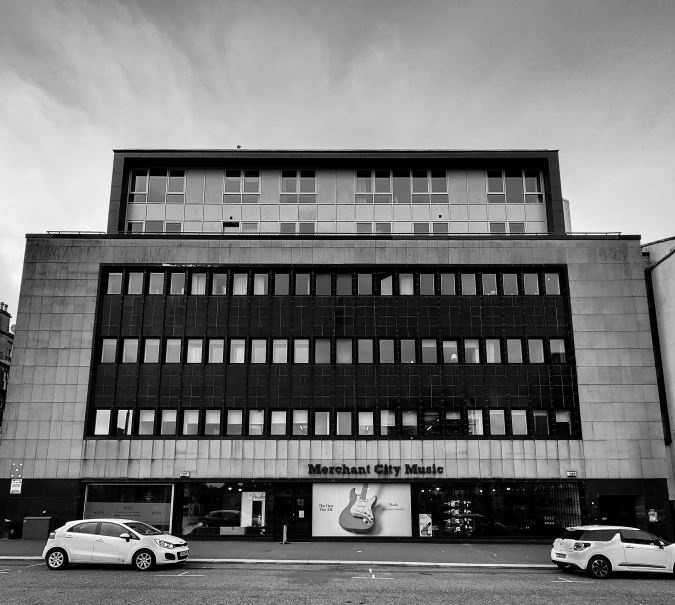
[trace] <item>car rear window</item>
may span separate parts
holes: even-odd
[[[586,531],[583,536],[583,540],[603,542],[610,541],[615,537],[619,530],[592,530],[590,531]]]
[[[584,530],[576,529],[568,529],[562,534],[562,539],[577,540],[581,539],[585,532]]]
[[[72,533],[95,534],[98,526],[98,522],[84,522],[70,527],[67,531]]]

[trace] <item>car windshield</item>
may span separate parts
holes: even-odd
[[[581,539],[584,533],[584,530],[578,529],[568,529],[562,534],[562,539],[577,540]]]
[[[125,524],[128,527],[132,529],[136,532],[141,535],[157,535],[165,533],[147,524],[140,522],[130,522]]]

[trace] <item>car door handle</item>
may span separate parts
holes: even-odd
[[[97,542],[104,542],[104,540],[100,538],[95,541]]]
[[[624,547],[630,549],[634,548],[633,546],[627,545]]]
[[[70,535],[66,535],[66,537],[65,535],[66,539],[71,539],[74,537]]]

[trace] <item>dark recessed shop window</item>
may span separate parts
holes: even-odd
[[[332,296],[331,281],[331,275],[323,273],[316,275],[315,291],[317,296]]]
[[[279,273],[274,275],[274,295],[289,295],[290,289],[290,275],[285,273]]]

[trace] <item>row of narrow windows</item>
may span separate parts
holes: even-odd
[[[395,295],[406,296],[420,295],[424,296],[445,295],[482,296],[561,295],[560,275],[556,272],[538,273],[464,273],[400,272],[359,273],[287,272],[246,272],[218,270],[207,272],[202,270],[184,271],[131,271],[125,272],[111,271],[107,276],[106,294],[157,295],[203,295],[222,296],[230,293],[235,296],[257,295],[334,296],[368,295],[391,296]]]
[[[210,170],[201,176],[203,195],[187,196],[187,170],[181,169],[152,168],[132,170],[129,179],[128,203],[259,203],[262,183],[260,170],[242,170],[236,169]],[[378,203],[418,203],[422,204],[439,203],[448,203],[450,190],[447,170],[370,170],[355,170],[355,202],[359,204]],[[518,203],[538,204],[544,201],[542,173],[538,170],[503,169],[490,169],[485,172],[485,184],[488,203]],[[316,169],[293,170],[280,170],[279,187],[279,203],[323,203],[318,197]]]
[[[502,339],[498,338],[441,340],[433,339],[379,339],[321,338],[313,339],[299,338],[245,339],[233,338],[229,340],[228,364],[286,364],[290,362],[299,364],[338,364],[414,364],[420,362],[424,364],[478,364],[567,363],[565,339]],[[100,362],[131,364],[141,363],[192,364],[221,364],[225,363],[226,339],[170,338],[144,338],[142,354],[140,350],[141,339],[135,338],[124,338],[119,352],[117,339],[105,338],[101,342]]]
[[[96,409],[92,417],[89,434],[95,436],[277,436],[313,436],[317,437],[382,436],[438,437],[443,436],[549,436],[554,425],[556,437],[569,437],[572,433],[572,416],[569,410],[482,409],[420,410],[338,411],[312,411],[305,409],[283,410],[201,409],[165,409],[161,410],[149,409]]]

